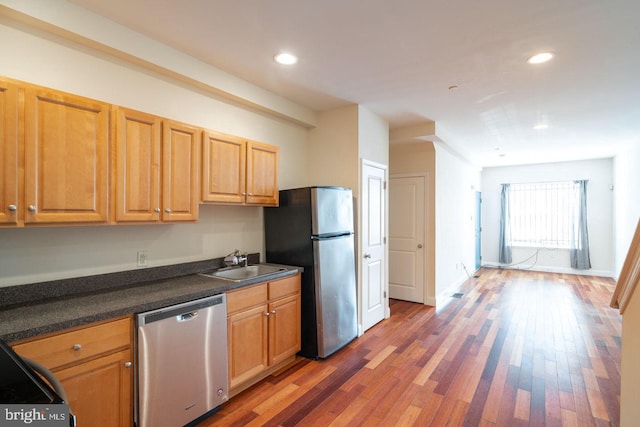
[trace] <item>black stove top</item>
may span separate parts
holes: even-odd
[[[44,380],[43,380],[4,342],[0,340],[0,403],[7,404],[18,404],[22,403],[41,404],[52,404],[63,403],[63,401]]]

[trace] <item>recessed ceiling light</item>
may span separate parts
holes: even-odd
[[[535,130],[543,130],[548,128],[548,124],[542,123],[540,123],[533,126],[534,131]]]
[[[554,55],[552,53],[548,52],[543,52],[532,56],[527,59],[527,63],[532,64],[540,64],[548,61],[552,59]]]
[[[296,63],[297,63],[298,59],[295,55],[288,53],[284,52],[278,54],[274,56],[274,60],[279,63],[285,65],[292,65]]]

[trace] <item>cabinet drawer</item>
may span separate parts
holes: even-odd
[[[125,348],[131,346],[131,318],[125,318],[117,320],[67,332],[15,345],[13,349],[19,354],[34,360],[53,370],[59,367],[82,361],[104,353],[108,353],[120,348]]]
[[[267,300],[267,283],[261,284],[244,288],[227,293],[227,314],[231,313],[254,306],[258,304],[265,303]]]
[[[300,292],[300,274],[293,276],[270,282],[269,283],[269,300],[271,300],[285,296]]]

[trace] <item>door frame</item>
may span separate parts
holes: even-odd
[[[482,232],[482,195],[481,191],[475,191],[475,203],[476,215],[474,229],[475,227],[475,271],[479,270],[482,265],[482,240],[481,236]]]
[[[422,305],[428,305],[429,293],[427,274],[427,266],[428,254],[431,249],[428,244],[428,222],[429,216],[428,201],[429,190],[428,186],[429,182],[429,177],[427,173],[408,173],[404,174],[393,174],[389,175],[389,182],[395,178],[423,178],[424,190],[423,198],[424,196],[423,229],[423,297]],[[387,288],[388,286],[388,280],[387,282]]]
[[[362,158],[360,160],[358,179],[358,197],[357,222],[358,226],[356,231],[361,233],[363,222],[362,212],[363,188],[363,174],[365,165],[384,170],[384,192],[385,196],[384,205],[384,231],[385,229],[384,257],[384,319],[390,318],[390,311],[388,293],[389,295],[388,266],[388,246],[387,242],[388,228],[388,185],[389,169],[387,165]],[[362,237],[360,234],[357,239],[356,251],[357,269],[358,274],[357,278],[358,284],[358,337],[364,333],[363,312],[364,303],[363,298],[363,265],[362,258],[359,254],[363,254],[362,241]]]

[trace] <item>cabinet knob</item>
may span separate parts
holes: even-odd
[[[73,350],[75,351],[79,351],[82,347],[82,345],[78,343],[73,345]]]
[[[155,208],[155,210],[153,210],[157,213],[160,213],[161,211],[161,209],[159,208]]]
[[[170,208],[166,208],[165,211],[167,213],[171,213],[172,212]]]
[[[36,210],[37,210],[35,205],[29,205],[28,208],[29,211],[32,212],[36,212]]]
[[[417,247],[418,248],[420,249],[424,247],[423,246],[422,244],[418,244]]]
[[[241,194],[242,196],[246,196],[248,194],[246,192],[242,192]]]
[[[17,206],[13,204],[9,204],[11,205],[8,205],[8,210],[11,212],[15,212],[17,210]]]
[[[269,317],[270,315],[269,311],[268,313],[267,311],[265,314],[266,317]]]
[[[253,193],[248,193],[249,196],[253,196]]]
[[[371,255],[367,253],[368,254],[364,254],[364,258],[367,259],[371,258]]]
[[[126,368],[130,368],[132,365],[133,364],[129,361],[128,361],[124,363],[124,367]]]
[[[270,314],[273,315],[277,314],[276,313],[275,309],[274,311],[273,309]]]

